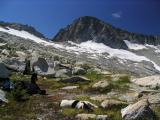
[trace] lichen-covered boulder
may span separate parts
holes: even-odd
[[[131,104],[125,108],[124,107],[121,111],[122,117],[124,120],[138,120],[136,119],[141,120],[155,120],[155,116],[154,113],[149,106],[149,103],[147,99],[142,99],[144,100],[141,100],[134,104]]]

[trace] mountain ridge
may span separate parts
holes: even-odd
[[[61,42],[68,41],[72,41],[77,43],[86,42],[84,41],[92,40],[99,43],[103,43],[113,48],[116,48],[127,49],[127,47],[123,40],[128,40],[134,42],[134,43],[145,44],[157,45],[160,44],[160,36],[152,35],[146,35],[137,33],[129,32],[125,30],[115,27],[110,24],[104,22],[94,17],[88,16],[83,16],[73,21],[73,23],[60,30],[55,36],[52,40],[52,41]],[[115,43],[115,45],[112,44]]]
[[[46,37],[32,26],[31,26],[27,24],[14,23],[13,21],[13,23],[11,22],[12,23],[8,22],[0,21],[0,26],[7,29],[7,27],[12,28],[16,30],[22,31],[23,30],[28,32],[38,37],[42,38],[46,38]]]

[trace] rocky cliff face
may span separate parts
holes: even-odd
[[[86,16],[85,17],[81,17],[77,19],[71,24],[64,28],[59,31],[57,35],[53,38],[53,41],[59,41],[57,42],[68,41],[72,41],[78,43],[84,42],[85,41],[92,40],[99,43],[103,43],[113,48],[116,48],[127,49],[127,47],[123,40],[128,40],[136,43],[143,44],[148,44],[155,45],[160,44],[160,37],[156,36],[148,36],[141,34],[132,33],[115,27],[100,20],[94,17]]]
[[[34,28],[32,26],[20,24],[18,23],[11,23],[0,21],[0,26],[6,28],[7,30],[7,27],[12,28],[16,30],[22,31],[23,30],[28,32],[36,36],[41,38],[45,38],[44,35],[39,32]]]

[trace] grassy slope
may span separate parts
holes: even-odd
[[[86,113],[86,111],[69,108],[60,109],[59,104],[60,100],[65,99],[71,98],[81,100],[87,100],[99,106],[100,106],[100,102],[91,100],[89,98],[89,94],[94,94],[107,93],[109,89],[99,90],[95,90],[90,87],[96,82],[100,80],[108,80],[111,84],[109,88],[110,91],[112,89],[121,91],[125,93],[128,88],[129,81],[129,77],[128,76],[124,76],[118,79],[120,79],[120,80],[113,82],[111,82],[111,77],[108,75],[102,75],[98,74],[95,72],[89,72],[84,76],[86,77],[92,80],[91,81],[90,83],[73,84],[81,86],[78,89],[65,91],[60,90],[59,88],[70,85],[74,85],[72,84],[65,84],[57,81],[57,79],[49,79],[45,80],[41,79],[38,82],[38,83],[42,89],[47,89],[47,93],[51,94],[48,96],[44,96],[38,95],[30,96],[28,100],[22,102],[18,102],[14,100],[10,99],[10,103],[5,105],[0,106],[0,116],[1,116],[0,120],[29,120],[34,119],[36,120],[38,116],[39,117],[43,116],[43,120],[70,120],[74,119],[74,116],[79,113]],[[109,116],[112,120],[122,120],[120,112],[121,108],[121,107],[114,108],[110,109],[103,109],[99,107],[98,109],[94,109],[94,114],[105,114]],[[13,81],[22,80],[29,80],[29,76],[24,76],[20,74],[13,74],[11,78]],[[160,114],[159,111],[159,107],[155,106],[154,105],[153,109],[156,113],[158,115]]]

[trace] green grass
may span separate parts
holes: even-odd
[[[152,105],[152,107],[151,107],[154,113],[155,113],[156,119],[156,120],[160,120],[160,105]]]
[[[0,120],[37,120],[38,115],[42,115],[46,116],[45,119],[50,120],[54,118],[56,116],[57,118],[57,115],[59,119],[63,118],[63,115],[60,113],[58,113],[59,107],[59,105],[54,103],[55,102],[47,98],[47,96],[35,95],[33,96],[31,96],[28,100],[24,102],[10,101],[9,103],[2,106],[0,106],[0,116],[1,116]],[[49,114],[47,113],[53,113],[51,114],[47,115]]]
[[[130,81],[130,77],[126,75],[119,77],[119,79],[115,81],[112,81],[112,79],[111,75],[104,75],[98,74],[95,72],[89,72],[91,73],[87,73],[86,76],[87,77],[90,79],[91,79],[91,83],[86,87],[86,91],[92,93],[107,93],[111,91],[112,90],[117,90],[122,92],[126,92],[129,88]],[[92,88],[93,84],[94,84],[99,81],[101,80],[105,80],[108,81],[109,85],[105,88]]]
[[[129,89],[129,85],[131,82],[130,81],[130,77],[126,75],[122,76],[118,79],[120,80],[112,81],[110,82],[112,89],[122,91],[120,92],[125,92]]]
[[[104,109],[100,107],[98,108],[94,108],[94,111],[93,112],[89,112],[89,113],[99,115],[108,115],[110,119],[111,118],[113,120],[122,120],[120,111],[121,109],[121,107],[115,107],[112,109]],[[80,110],[72,108],[63,108],[62,111],[63,114],[69,116],[74,116],[80,113],[88,113],[87,111],[83,110],[80,109]],[[98,106],[100,106],[100,102],[98,101],[90,100],[89,96],[79,96],[74,98],[77,100],[90,101],[92,103]]]
[[[104,78],[104,76],[100,74],[96,73],[98,72],[92,71],[88,71],[90,72],[87,72],[84,76],[93,81],[98,81]]]
[[[9,103],[4,105],[5,106],[0,106],[0,116],[2,116],[0,119],[5,120],[17,120],[22,119],[20,120],[26,119],[30,120],[31,119],[37,119],[37,115],[40,114],[47,114],[50,112],[58,111],[60,110],[59,105],[54,103],[54,102],[58,102],[64,97],[56,95],[60,88],[67,86],[72,86],[73,84],[71,83],[66,83],[58,82],[59,79],[51,78],[44,80],[39,78],[38,82],[37,82],[41,89],[43,89],[47,90],[47,93],[55,94],[55,96],[52,97],[54,98],[48,98],[45,96],[36,95],[34,96],[30,96],[29,99],[23,102],[18,102],[12,99],[12,96],[9,98],[10,102]],[[90,100],[90,97],[86,95],[88,94],[95,93],[101,93],[105,92],[106,93],[110,91],[111,90],[120,90],[118,91],[128,90],[128,84],[130,84],[129,78],[128,76],[124,76],[120,77],[118,81],[112,81],[112,79],[110,75],[103,75],[93,71],[89,71],[91,72],[87,72],[84,76],[91,80],[91,82],[89,83],[77,83],[73,85],[79,86],[79,88],[78,89],[70,90],[66,91],[66,94],[72,94],[83,95],[78,97],[73,98],[73,99],[90,101],[92,103],[98,105],[96,106],[100,106],[100,102],[92,100]],[[100,115],[100,114],[107,115],[113,120],[121,120],[120,108],[106,109],[100,107],[96,109],[95,108],[93,113],[93,114]],[[63,108],[61,114],[61,112],[53,113],[54,114],[45,118],[49,120],[52,119],[57,115],[59,120],[60,119],[67,116],[71,116],[71,117],[76,115],[79,113],[86,113],[86,111],[69,108]],[[101,80],[107,80],[110,84],[108,88],[107,89],[97,90],[94,91],[91,87],[93,86],[91,85]],[[30,76],[24,76],[23,74],[17,73],[13,73],[10,79],[14,82],[21,80],[30,80]],[[23,92],[22,90],[22,94],[23,96]],[[10,94],[14,95],[14,93]],[[159,109],[155,110],[158,111]]]

